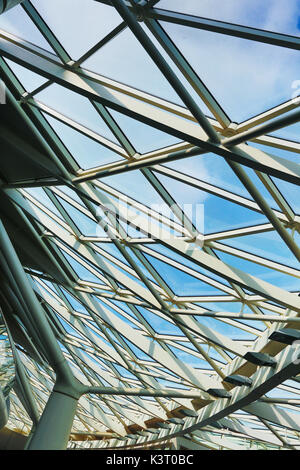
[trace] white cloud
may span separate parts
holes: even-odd
[[[291,86],[293,81],[300,78],[299,52],[260,43],[175,25],[164,23],[163,25],[170,34],[175,43],[188,59],[206,85],[219,101],[234,121],[241,121],[291,98],[293,90]],[[218,0],[192,0],[183,4],[180,0],[163,1],[159,5],[163,8],[182,11],[197,15],[253,26],[268,30],[275,30],[291,34],[298,34],[297,26],[299,5],[297,1],[293,0],[286,2],[282,0],[253,0],[249,1],[233,0],[222,1]]]

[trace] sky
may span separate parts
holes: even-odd
[[[268,45],[171,24],[161,23],[166,31],[234,122],[239,122],[291,98],[294,91],[292,83],[300,78],[299,52]],[[122,21],[115,9],[90,0],[77,0],[32,0],[34,4],[73,59],[77,59]],[[161,0],[157,7],[181,12],[299,36],[299,21],[300,9],[298,0],[268,0],[191,0],[184,2],[177,0]],[[127,28],[110,43],[97,52],[81,65],[87,69],[143,90],[181,105],[180,99]],[[167,186],[170,193],[179,203],[204,204],[205,216],[205,233],[212,233],[232,228],[267,222],[265,217],[177,181],[158,175],[159,180]],[[41,101],[114,142],[115,138],[88,100],[54,84],[35,96]],[[248,193],[221,157],[208,154],[170,163],[166,166],[215,185],[221,186],[242,196],[250,198]],[[46,117],[82,168],[86,169],[119,160],[119,156],[52,118]],[[138,152],[143,153],[177,143],[176,138],[137,122],[116,112],[111,113],[127,135]],[[297,267],[294,258],[277,235],[272,232],[228,240],[224,243]],[[139,171],[131,172],[131,178],[126,174],[104,178],[104,182],[147,205],[163,202]],[[38,45],[50,51],[50,47],[20,6],[0,16],[0,28]],[[297,280],[260,266],[222,253],[217,253],[223,260],[260,278],[290,290],[298,290]],[[195,279],[186,277],[168,265],[160,266],[153,260],[178,296],[204,292],[204,287]],[[43,83],[44,79],[9,61],[8,62],[27,90],[31,91]],[[276,180],[279,188],[283,191],[293,208],[299,212],[299,199],[294,185]],[[296,125],[277,132],[278,136],[299,140],[299,129]],[[83,233],[93,236],[94,224],[82,218],[78,224]],[[251,169],[247,171],[273,208],[277,208]],[[179,73],[180,77],[204,112],[211,114]],[[274,149],[274,154],[296,161],[296,156]],[[234,311],[235,305],[228,305],[228,310]],[[218,305],[209,304],[209,308],[218,308]],[[38,190],[33,189],[32,194],[38,195]],[[207,285],[205,293],[211,290]],[[79,275],[88,276],[82,271]],[[159,50],[167,57],[158,45]]]

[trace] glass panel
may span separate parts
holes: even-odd
[[[221,291],[179,270],[173,267],[150,256],[147,257],[156,270],[163,279],[171,288],[174,291],[175,295],[183,296],[196,295],[219,295],[224,293]]]
[[[17,5],[0,16],[0,28],[8,32],[34,44],[44,49],[53,53],[53,50],[35,25],[30,18],[26,13],[21,6]]]
[[[40,92],[36,95],[36,99],[43,102],[45,104],[66,116],[90,129],[91,129],[109,139],[116,142],[116,140],[114,136],[87,98],[84,97],[57,84],[53,84],[46,89]]]
[[[254,339],[255,335],[242,330],[238,328],[216,319],[207,317],[198,317],[197,318],[199,322],[203,325],[208,327],[214,331],[235,340],[240,339]]]
[[[142,315],[151,326],[154,330],[160,334],[168,334],[179,335],[182,333],[181,332],[175,325],[155,314],[142,307],[138,307],[138,309],[141,313]]]
[[[30,92],[34,90],[43,84],[46,83],[47,80],[43,77],[33,72],[26,68],[19,65],[8,59],[5,59],[5,60],[16,76],[26,90],[26,91]]]
[[[274,177],[272,178],[276,185],[279,190],[293,210],[296,214],[300,214],[300,208],[299,187],[296,185],[283,180]]]
[[[64,192],[67,195],[76,201],[80,204],[82,205],[82,201],[75,191],[66,186],[60,186],[60,190]]]
[[[204,360],[200,357],[196,357],[189,354],[173,346],[170,347],[170,348],[178,358],[180,360],[183,362],[188,363],[190,366],[209,370],[211,369],[211,366]],[[162,383],[164,384],[164,380]]]
[[[196,91],[192,86],[189,80],[184,74],[180,72],[179,67],[178,69],[175,63],[150,30],[145,24],[141,23],[142,27],[160,53],[168,64],[172,69],[179,79],[184,87],[206,116],[211,117],[215,119],[212,113],[206,105],[202,99]],[[177,101],[179,98],[177,94]],[[182,101],[182,105],[185,106],[183,102]]]
[[[77,59],[92,47],[112,29],[120,23],[121,19],[115,10],[110,7],[91,0],[85,0],[84,4],[79,0],[43,0],[32,0],[34,5],[53,32],[61,42],[62,44],[71,55],[73,59]]]
[[[127,28],[82,64],[82,68],[86,68],[112,79],[113,79],[167,100],[181,104],[180,99],[152,60],[142,47],[131,31]]]
[[[248,145],[259,149],[267,153],[272,155],[277,156],[286,160],[292,161],[296,163],[299,163],[300,159],[299,158],[299,153],[285,150],[278,148],[260,144],[252,142],[248,142]],[[283,141],[282,144],[284,144]],[[280,140],[279,143],[280,145]]]
[[[153,359],[143,351],[137,347],[130,341],[126,338],[124,340],[130,348],[135,355],[140,359],[153,362]]]
[[[122,160],[122,157],[108,148],[103,146],[99,143],[80,133],[72,128],[53,118],[47,115],[44,115],[77,162],[82,169],[87,169],[111,163],[115,161]]]
[[[259,191],[262,197],[263,197],[270,207],[276,210],[282,211],[277,204],[266,187],[265,186],[261,181],[255,172],[255,171],[248,167],[243,167],[244,170],[248,175],[251,180]]]
[[[162,25],[166,30],[180,50],[233,121],[240,122],[290,99],[293,93],[292,84],[300,74],[299,55],[298,51],[294,51],[275,46],[217,34],[184,26],[164,22]],[[284,75],[280,72],[285,69]]]
[[[204,217],[205,233],[215,233],[220,231],[229,230],[262,224],[268,222],[267,218],[263,215],[256,213],[236,204],[230,202],[212,195],[204,201]]]
[[[166,207],[166,205],[160,197],[155,190],[141,173],[139,170],[135,170],[130,172],[130,179],[126,173],[127,172],[116,175],[102,178],[101,181],[131,198],[136,200],[149,207],[152,205],[157,205],[160,207]],[[131,182],[134,181],[134,184]]]
[[[157,6],[157,8],[167,9],[184,13],[243,25],[298,36],[299,34],[299,23],[300,9],[298,0],[290,0],[288,3],[284,0],[265,0],[262,2],[259,0],[232,0],[228,1],[218,0],[189,0],[187,3],[180,0],[161,0]]]
[[[215,250],[221,260],[228,264],[252,275],[258,278],[276,286],[280,287],[289,291],[298,290],[299,288],[299,281],[293,277],[271,269],[264,267],[243,259],[230,255],[226,253],[222,253],[217,250]]]
[[[88,269],[85,267],[78,261],[64,251],[63,250],[63,254],[66,259],[74,270],[75,272],[78,276],[78,278],[87,281],[94,282],[99,284],[103,284],[103,282],[95,275]],[[82,305],[80,304],[79,304],[77,300],[77,304]],[[75,303],[75,299],[73,299],[74,301]],[[93,268],[95,269],[94,265]]]
[[[138,152],[143,154],[149,152],[178,143],[180,140],[172,136],[126,116],[122,114],[115,111],[111,111],[111,113],[119,125],[131,142]]]
[[[298,262],[280,237],[277,232],[273,231],[262,233],[252,235],[248,235],[231,239],[222,240],[222,243],[257,255],[264,258],[286,265],[296,268],[298,268]]]
[[[230,285],[222,277],[212,273],[208,270],[202,267],[190,260],[178,254],[171,250],[172,249],[157,243],[153,243],[148,247],[152,250],[166,256],[171,260],[177,261],[183,265],[191,268],[195,271],[203,274],[225,285]],[[167,263],[167,259],[165,262]]]
[[[111,255],[117,260],[123,263],[128,266],[129,264],[127,260],[126,260],[118,249],[113,243],[102,242],[98,242],[94,244],[99,247],[102,251],[103,250]]]
[[[300,142],[300,124],[298,123],[292,125],[284,127],[270,134],[280,138],[290,140],[296,142]]]
[[[242,312],[245,314],[253,314],[255,317],[255,313],[246,305],[239,302],[213,302],[206,305],[214,311],[219,312],[225,312],[238,313]],[[234,322],[237,322],[237,328],[239,323],[250,326],[255,329],[259,331],[263,331],[266,329],[266,325],[262,322],[255,320],[234,320]]]
[[[250,195],[238,178],[226,162],[225,158],[210,153],[186,158],[172,162],[169,162],[164,165],[168,167],[193,177],[201,181],[204,181],[211,184],[250,199],[252,199]]]
[[[68,215],[73,221],[77,226],[83,235],[90,236],[107,237],[106,232],[102,228],[100,224],[99,224],[91,218],[87,216],[83,213],[61,198],[56,196],[60,203],[66,211]]]
[[[63,288],[61,288],[61,290],[66,298],[67,300],[75,310],[79,312],[86,313],[87,315],[88,311],[83,307],[82,303],[78,301],[75,297],[71,295]],[[72,259],[74,258],[69,258],[69,260]]]

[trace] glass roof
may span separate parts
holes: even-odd
[[[299,288],[300,181],[297,85],[299,76],[299,2],[217,0],[161,1],[87,0],[27,0],[0,15],[0,76],[5,85],[9,114],[2,127],[5,162],[1,164],[1,192],[0,217],[13,245],[43,316],[48,319],[55,342],[75,378],[88,387],[115,387],[115,394],[89,392],[80,398],[67,447],[117,449],[169,446],[176,437],[180,448],[202,449],[299,448],[299,388],[300,366],[293,363],[296,346],[271,339],[275,330],[290,329],[298,334],[300,309]],[[42,413],[56,380],[56,371],[31,322],[15,311],[14,323],[9,316],[10,297],[6,305],[1,296],[0,342],[6,343],[0,370],[7,371],[5,355],[11,341],[13,357],[23,362],[38,416]],[[20,390],[12,386],[5,389],[11,400],[8,427],[30,434],[33,411],[24,407]],[[251,353],[262,353],[275,362],[273,367],[254,363]],[[226,378],[241,376],[240,387]],[[171,417],[184,419],[181,424],[169,422]],[[127,388],[147,390],[132,395]],[[163,421],[168,424],[167,430],[156,426]]]

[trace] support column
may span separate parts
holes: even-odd
[[[6,424],[8,420],[8,411],[6,401],[1,388],[0,386],[0,429],[3,428]]]
[[[34,434],[36,427],[37,426],[33,425],[29,434],[23,450],[28,450],[28,448]]]
[[[39,332],[39,336],[45,348],[47,354],[47,358],[56,375],[56,383],[37,426],[31,441],[28,446],[29,450],[34,449],[39,450],[61,450],[66,448],[74,417],[79,397],[85,392],[85,388],[74,376],[70,367],[61,350],[44,312],[27,277],[12,243],[0,218],[0,265],[5,273],[5,267],[12,276],[23,300],[28,309],[29,320],[34,323]]]
[[[53,391],[50,396],[39,422],[27,448],[29,450],[64,450],[67,446],[70,433],[78,402],[78,398],[73,397],[57,391]]]
[[[0,0],[0,14],[1,14],[19,4],[22,3],[23,0]]]

